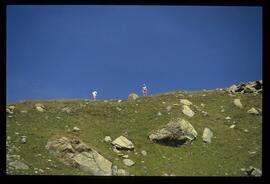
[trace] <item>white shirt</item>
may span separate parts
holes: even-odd
[[[97,91],[95,91],[91,93],[93,94],[91,95],[96,96],[97,95]]]

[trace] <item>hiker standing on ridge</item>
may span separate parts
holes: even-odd
[[[94,101],[96,100],[97,91],[96,90],[92,92],[92,96]]]
[[[148,90],[145,84],[143,84],[142,90],[143,96],[147,96]]]

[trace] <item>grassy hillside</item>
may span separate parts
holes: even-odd
[[[73,100],[24,101],[10,105],[15,105],[14,114],[7,114],[6,131],[8,137],[6,150],[9,157],[7,161],[7,174],[70,175],[90,175],[78,169],[67,166],[51,155],[45,148],[47,141],[60,136],[77,137],[82,141],[93,147],[106,158],[135,176],[145,175],[150,176],[160,176],[166,173],[178,176],[243,176],[247,175],[240,169],[253,166],[261,170],[262,160],[262,117],[246,113],[251,107],[262,108],[262,94],[255,95],[251,94],[237,94],[233,97],[229,95],[223,90],[212,90],[208,91],[189,92],[180,91],[143,97],[133,100],[122,100],[120,103],[116,100],[103,101]],[[198,138],[190,145],[185,145],[178,147],[172,147],[151,143],[147,136],[153,131],[168,123],[174,117],[181,117],[189,121],[198,132]],[[121,135],[125,136],[135,144],[135,150],[127,153],[131,159],[135,162],[134,166],[128,167],[123,164],[122,159],[113,150],[112,146],[104,141],[104,136],[111,136],[113,140]],[[191,118],[182,113],[182,108],[180,104],[180,99],[187,99],[207,112],[208,116],[204,115],[192,106],[195,115]],[[201,137],[205,127],[210,128],[215,133],[211,143],[207,144],[202,141]],[[15,160],[19,160],[31,167],[27,170],[14,170],[8,163]],[[234,98],[239,98],[245,108],[240,109],[233,104]],[[42,103],[45,107],[45,112],[38,112],[35,108],[36,103]],[[21,136],[27,136],[25,145],[21,143]],[[61,111],[65,107],[71,108],[71,113]],[[71,131],[74,126],[80,128],[79,132]],[[141,150],[148,151],[146,156],[141,156]],[[226,116],[230,116],[231,120],[226,120]],[[229,128],[234,122],[235,128]],[[221,113],[221,105],[225,110]],[[168,112],[168,105],[172,107]],[[28,113],[21,113],[24,109]],[[200,106],[202,102],[206,107]]]

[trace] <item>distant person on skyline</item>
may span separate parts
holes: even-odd
[[[96,90],[92,92],[92,97],[94,101],[96,100],[97,92]]]
[[[146,84],[143,84],[142,90],[143,96],[147,96],[148,90],[146,86]]]

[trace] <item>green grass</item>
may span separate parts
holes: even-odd
[[[230,176],[245,176],[244,172],[239,169],[251,166],[261,169],[262,131],[262,116],[249,115],[246,111],[252,107],[262,108],[262,95],[253,96],[253,94],[237,94],[236,97],[232,97],[222,91],[213,90],[209,91],[187,92],[180,91],[143,97],[133,101],[124,100],[119,104],[116,99],[106,102],[99,100],[90,102],[86,100],[59,100],[37,101],[27,101],[15,103],[16,108],[12,118],[7,118],[7,136],[11,136],[11,142],[9,148],[13,145],[19,148],[19,150],[13,150],[12,154],[20,155],[22,160],[30,166],[30,170],[13,170],[7,169],[8,174],[34,174],[34,168],[44,169],[44,175],[86,175],[90,174],[75,168],[68,167],[51,155],[45,148],[47,141],[59,136],[76,137],[93,147],[107,159],[136,176],[159,176],[165,173],[172,173],[178,176],[222,176],[226,174]],[[174,117],[181,117],[189,121],[198,132],[198,138],[190,145],[185,145],[178,147],[170,147],[151,143],[147,137],[150,133],[166,124]],[[135,150],[131,152],[126,152],[135,163],[132,167],[125,166],[109,144],[104,142],[104,137],[108,135],[114,139],[121,135],[125,136],[135,144]],[[181,113],[181,107],[172,104],[179,104],[182,98],[188,99],[195,105],[205,104],[204,110],[210,115],[205,117],[192,106],[192,110],[196,113],[194,117],[190,118]],[[201,137],[205,127],[209,127],[215,133],[211,144],[204,144]],[[35,108],[35,103],[41,103],[45,105],[46,112],[38,112]],[[233,98],[240,98],[244,109],[237,108],[233,103]],[[21,144],[20,140],[21,135],[27,135],[27,144]],[[77,133],[67,131],[75,126],[82,130]],[[64,107],[69,107],[73,111],[69,114],[60,110]],[[228,128],[234,120],[237,126],[233,129]],[[147,157],[140,154],[141,150],[147,150]],[[173,107],[169,113],[166,108],[169,104]],[[232,118],[229,123],[225,119],[226,115]],[[220,112],[220,106],[224,106],[225,112]],[[20,110],[27,110],[29,113],[20,113]],[[256,151],[256,154],[251,154],[247,151]],[[244,129],[248,129],[248,133],[244,133]],[[119,112],[116,107],[123,109]],[[53,160],[48,163],[48,159]],[[159,111],[162,115],[158,116]],[[15,135],[17,131],[19,135]]]

